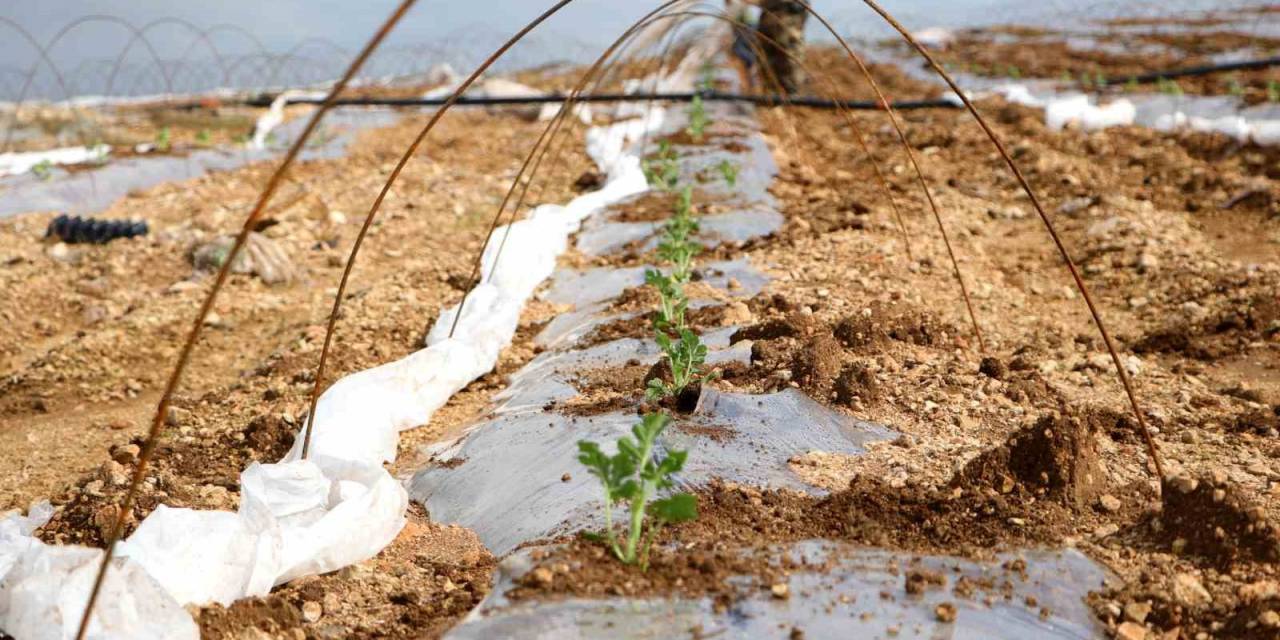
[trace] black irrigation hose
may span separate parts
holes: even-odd
[[[1225,72],[1263,69],[1275,66],[1280,66],[1280,57],[1272,57],[1263,59],[1233,62],[1146,73],[1127,77],[1127,82],[1142,84],[1156,83],[1162,80],[1183,77],[1193,77]]]
[[[46,237],[55,237],[67,243],[83,243],[102,244],[118,238],[130,238],[148,235],[149,228],[145,221],[120,220],[109,220],[69,216],[62,214],[51,221],[46,232]]]
[[[757,95],[736,94],[708,91],[702,92],[651,93],[647,94],[593,94],[576,96],[575,103],[606,103],[638,101],[690,102],[699,95],[704,102],[736,102],[767,106],[797,106],[822,109],[883,110],[882,104],[876,101],[837,100],[808,96],[785,96],[773,94]],[[333,106],[389,106],[394,107],[443,106],[448,98],[398,98],[360,97],[356,98],[339,98],[333,101]],[[453,104],[479,106],[546,104],[558,104],[565,101],[566,96],[554,94],[537,96],[505,97],[459,97]],[[932,108],[957,108],[962,105],[953,100],[941,99],[896,101],[891,104],[895,110],[906,110]],[[243,102],[244,106],[265,107],[271,104],[275,96],[263,95]],[[287,104],[321,104],[323,98],[299,97],[287,100]]]

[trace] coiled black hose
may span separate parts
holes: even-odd
[[[145,221],[114,220],[105,220],[62,214],[51,221],[47,229],[46,237],[55,237],[67,243],[83,243],[102,244],[118,238],[130,238],[148,235],[149,228]]]

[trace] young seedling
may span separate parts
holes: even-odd
[[[1094,77],[1094,84],[1096,88],[1101,89],[1105,89],[1109,84],[1108,80],[1106,76],[1100,72],[1097,72]]]
[[[1157,80],[1157,86],[1160,92],[1167,95],[1178,96],[1182,96],[1183,92],[1178,82],[1162,77]]]
[[[49,181],[52,177],[52,171],[53,165],[50,160],[46,158],[32,166],[30,170],[32,174],[42,181]]]
[[[645,273],[645,283],[658,289],[660,297],[658,316],[653,320],[655,334],[664,334],[669,331],[675,332],[685,325],[684,317],[688,305],[688,301],[683,292],[682,283],[654,269],[647,269]]]
[[[1273,79],[1268,81],[1267,88],[1267,98],[1269,102],[1274,103],[1280,102],[1280,81],[1279,81]]]
[[[692,138],[696,141],[701,142],[703,138],[706,127],[709,121],[702,98],[701,94],[694,94],[689,111],[689,126],[687,131]]]
[[[714,81],[715,77],[714,72],[714,67],[708,62],[702,65],[699,84],[699,90],[705,92],[711,92],[714,88]]]
[[[661,331],[655,334],[656,340],[671,368],[672,381],[668,383],[658,378],[651,379],[646,389],[646,399],[656,401],[666,397],[679,398],[685,390],[713,379],[717,374],[704,372],[703,367],[708,349],[691,329],[681,327],[677,339]]]
[[[646,160],[643,167],[644,173],[649,184],[658,190],[667,191],[673,189],[679,180],[679,167],[674,151],[666,141],[659,141],[658,151],[654,158]]]
[[[1136,92],[1139,86],[1136,77],[1130,76],[1126,82],[1124,86],[1124,90],[1129,93]]]
[[[208,146],[211,139],[211,135],[208,129],[202,129],[197,133],[196,138],[197,143],[203,146]]]
[[[1243,85],[1239,81],[1238,79],[1232,78],[1228,84],[1228,94],[1238,99],[1243,97],[1245,92]]]
[[[697,497],[687,493],[678,493],[662,499],[652,500],[658,492],[674,486],[672,476],[682,470],[687,456],[687,451],[670,451],[665,457],[658,459],[655,445],[658,437],[670,422],[670,418],[661,412],[643,415],[641,422],[632,428],[632,437],[624,436],[617,441],[617,454],[607,456],[595,442],[578,441],[579,454],[578,459],[600,481],[604,491],[605,529],[597,538],[606,544],[616,557],[625,564],[638,564],[642,570],[647,570],[651,545],[663,525],[697,519]],[[614,527],[612,513],[614,506],[625,502],[629,514],[624,537]]]
[[[731,189],[736,187],[736,182],[738,177],[739,169],[738,165],[725,158],[716,166],[727,184]]]
[[[1022,76],[1020,69],[1014,65],[1010,65],[1008,68],[1008,76],[1013,79],[1020,79]]]
[[[663,236],[658,246],[658,256],[673,265],[671,280],[681,284],[688,282],[692,274],[692,259],[702,250],[701,246],[689,240],[690,235],[698,231],[699,227],[697,220],[692,211],[692,186],[686,185],[679,194],[674,215],[665,223]]]
[[[170,150],[171,142],[171,135],[168,127],[162,127],[155,136],[154,145],[156,149],[162,152],[166,152]]]

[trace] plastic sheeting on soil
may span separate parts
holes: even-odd
[[[821,541],[761,550],[775,560],[785,555],[807,558],[813,571],[793,571],[788,578],[793,598],[779,600],[744,576],[730,581],[743,589],[744,597],[723,611],[709,598],[622,598],[509,601],[505,594],[532,564],[521,545],[603,525],[599,484],[577,461],[577,441],[593,440],[609,452],[638,420],[635,409],[578,415],[557,411],[556,403],[578,397],[577,378],[587,370],[657,362],[659,351],[650,339],[625,338],[585,347],[580,341],[599,325],[638,314],[611,312],[609,301],[642,282],[644,267],[558,270],[543,298],[574,307],[551,321],[534,340],[545,349],[515,374],[499,395],[491,417],[470,427],[452,441],[430,447],[431,462],[409,480],[410,496],[425,506],[433,520],[470,527],[493,553],[505,556],[494,590],[449,638],[534,637],[559,638],[678,637],[700,628],[704,635],[731,638],[771,637],[796,627],[810,637],[884,637],[892,627],[901,637],[1008,638],[1093,638],[1100,632],[1082,597],[1099,586],[1104,572],[1077,552],[1021,552],[1027,562],[1026,579],[1005,572],[1017,597],[1006,600],[999,561],[986,563],[947,557],[925,557]],[[857,456],[868,441],[893,437],[891,430],[838,413],[792,389],[761,395],[719,392],[706,388],[694,413],[677,419],[659,438],[660,450],[688,450],[688,461],[676,480],[678,490],[694,489],[718,478],[745,485],[822,493],[793,473],[788,460],[813,450]],[[949,586],[912,597],[884,598],[880,594],[902,591],[904,568],[917,564],[948,577],[998,578],[988,598],[957,599]],[[764,190],[773,174],[772,161],[761,167],[747,152],[699,148],[693,161],[703,168],[728,157],[744,165],[748,184],[756,199],[733,205],[766,210],[774,206]],[[752,296],[767,283],[745,260],[706,264],[701,280],[731,296]],[[709,364],[750,363],[750,341],[729,345],[734,326],[704,332]],[[622,246],[610,232],[586,230],[577,241],[603,253],[616,252]],[[933,609],[945,600],[959,609],[956,623],[939,623]],[[769,230],[764,225],[741,230],[743,239]],[[735,125],[746,139],[759,135],[745,125]],[[625,229],[619,223],[603,221],[595,229]],[[1035,609],[1024,604],[1028,595],[1040,602]],[[637,230],[627,241],[645,239]]]
[[[645,267],[563,269],[555,273],[543,299],[575,307],[545,327],[535,341],[550,347],[512,375],[507,389],[495,396],[495,418],[473,426],[452,443],[435,447],[435,464],[415,475],[410,484],[411,497],[425,504],[433,519],[472,528],[491,551],[500,556],[529,541],[599,525],[599,488],[587,473],[562,474],[581,468],[576,460],[578,440],[595,440],[608,448],[638,420],[633,410],[575,417],[546,410],[548,403],[580,395],[573,382],[583,370],[657,362],[660,350],[651,339],[626,338],[582,348],[574,343],[594,325],[635,314],[609,314],[606,302],[643,283]],[[661,447],[689,450],[689,462],[677,482],[686,487],[702,486],[716,478],[759,486],[812,490],[789,469],[788,459],[814,450],[858,455],[867,440],[890,437],[887,429],[838,414],[794,390],[762,395],[720,393],[707,388],[695,414],[680,421],[661,436]],[[740,167],[738,191],[723,195],[737,205],[778,215],[766,187],[777,171],[760,134],[748,120],[730,114],[731,107],[717,105],[712,108],[719,135],[732,135],[744,142],[729,149],[710,145],[680,157],[686,181],[727,159]],[[767,279],[743,259],[701,265],[695,273],[698,281],[736,297],[752,297],[764,287]],[[710,350],[707,364],[750,363],[750,342],[728,343],[734,326],[704,333],[703,340]],[[726,232],[740,242],[772,231],[777,226],[756,224]],[[703,243],[719,241],[726,233],[704,223],[696,238]],[[578,238],[579,245],[597,242],[588,231]]]
[[[44,180],[32,174],[6,177],[0,180],[5,195],[0,200],[0,218],[35,211],[59,211],[74,214],[92,214],[104,209],[133,190],[149,188],[162,183],[188,180],[213,171],[234,169],[249,163],[273,158],[294,141],[304,127],[306,118],[299,118],[280,125],[272,142],[262,149],[245,148],[197,149],[182,155],[148,155],[117,159],[91,170],[71,173],[55,168],[51,179]],[[303,161],[340,157],[359,131],[392,124],[398,116],[392,111],[383,109],[344,109],[330,112],[301,155]]]
[[[524,303],[547,275],[582,220],[617,201],[648,188],[638,158],[626,150],[648,128],[625,122],[589,132],[589,139],[609,141],[592,154],[609,178],[602,190],[582,195],[566,205],[544,205],[513,226],[500,263],[495,256],[507,228],[498,228],[485,250],[482,282],[468,298],[456,336],[446,337],[458,307],[443,311],[430,334],[427,347],[403,359],[345,377],[322,394],[317,407],[309,460],[300,460],[301,434],[280,464],[253,464],[241,475],[241,505],[237,513],[159,507],[120,546],[107,589],[94,612],[92,638],[195,638],[198,630],[180,604],[229,603],[241,597],[264,595],[274,586],[301,576],[331,571],[371,557],[390,543],[403,526],[408,500],[406,491],[381,465],[395,458],[398,431],[422,425],[460,388],[494,368],[500,351],[513,338]],[[0,627],[23,639],[72,637],[102,551],[80,547],[43,545],[31,538],[28,521],[12,518],[0,522],[0,558],[17,557],[10,570],[0,576]],[[649,125],[662,125],[662,113],[659,109]]]
[[[1135,93],[1100,104],[1097,96],[1073,90],[1061,90],[1058,82],[1044,79],[1012,81],[956,72],[953,77],[968,97],[975,100],[990,95],[998,95],[1011,102],[1044,110],[1046,126],[1055,130],[1070,126],[1086,130],[1098,130],[1116,126],[1137,125],[1161,131],[1187,130],[1205,133],[1222,133],[1240,142],[1262,145],[1280,144],[1280,106],[1273,104],[1243,105],[1239,99],[1229,96],[1172,95],[1159,93]],[[940,85],[944,82],[934,73],[919,64],[919,58],[888,49],[871,47],[866,52],[870,60],[895,64],[913,78]],[[945,95],[959,105],[962,101],[947,87]],[[1085,48],[1100,44],[1091,39]]]
[[[503,561],[496,586],[479,607],[445,637],[456,640],[508,637],[541,638],[615,638],[622,629],[628,638],[668,638],[688,636],[691,629],[700,629],[701,636],[727,639],[781,637],[796,628],[809,638],[946,638],[958,640],[1092,639],[1104,634],[1083,601],[1089,590],[1100,588],[1106,574],[1103,569],[1077,551],[1031,551],[1003,554],[987,562],[944,556],[917,556],[820,541],[807,541],[776,549],[775,557],[785,555],[813,569],[791,571],[786,578],[791,598],[773,598],[769,588],[745,577],[730,579],[744,596],[721,611],[711,598],[620,598],[511,601],[503,595],[533,566],[527,549]],[[904,591],[904,577],[913,569],[941,574],[947,583],[912,596]],[[957,608],[954,622],[939,621],[934,609],[945,602]],[[971,597],[959,597],[952,589],[964,577],[975,587]],[[1014,559],[1026,562],[1025,574],[1004,567]]]
[[[634,410],[591,416],[567,416],[542,410],[549,398],[544,392],[523,400],[519,389],[513,399],[522,400],[503,406],[496,419],[477,425],[455,444],[437,453],[438,464],[415,475],[411,484],[411,497],[423,502],[434,520],[462,525],[473,530],[491,551],[500,556],[527,542],[601,525],[599,483],[576,463],[578,440],[598,441],[607,450],[638,421]],[[676,483],[694,489],[718,478],[755,486],[815,491],[789,470],[788,459],[812,451],[852,454],[862,453],[864,442],[890,437],[889,430],[835,413],[794,390],[762,395],[718,393],[707,389],[696,413],[671,425],[659,440],[660,448],[689,450],[689,461]],[[545,391],[550,383],[567,384],[537,367],[512,387],[528,384]],[[638,345],[609,343],[615,358],[626,360]],[[568,481],[561,479],[566,470],[572,472]],[[639,359],[656,360],[656,349],[651,356]],[[749,359],[749,344],[742,356]]]

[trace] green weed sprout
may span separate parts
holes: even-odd
[[[1060,82],[1063,84],[1068,84],[1072,83],[1073,79],[1071,73],[1064,70],[1060,77]]]
[[[678,338],[673,338],[665,332],[660,331],[655,334],[655,339],[671,367],[672,383],[667,383],[657,377],[650,380],[646,389],[646,399],[653,401],[666,397],[677,397],[687,388],[696,383],[707,382],[714,378],[716,374],[704,372],[703,367],[707,354],[707,347],[702,344],[698,335],[686,327],[680,327]]]
[[[727,185],[731,188],[735,188],[739,172],[739,166],[725,158],[716,167],[724,179]]]
[[[1100,72],[1095,74],[1094,80],[1094,84],[1097,88],[1102,89],[1107,87],[1109,83],[1107,77]]]
[[[689,126],[687,131],[694,140],[698,141],[702,141],[706,126],[709,122],[701,94],[694,94],[689,111]]]
[[[1008,76],[1013,79],[1020,79],[1022,76],[1020,69],[1015,65],[1010,65],[1008,68]]]
[[[196,137],[196,141],[198,144],[207,146],[210,142],[211,138],[211,135],[208,129],[202,129],[197,133]]]
[[[1272,103],[1280,102],[1280,81],[1279,81],[1273,79],[1268,81],[1267,88],[1267,100]]]
[[[49,181],[52,177],[52,171],[53,165],[51,161],[46,158],[33,165],[29,171],[42,181]]]
[[[644,161],[643,171],[649,184],[659,190],[666,191],[673,189],[679,180],[679,167],[674,151],[666,141],[660,141],[655,159]]]
[[[155,136],[154,145],[156,149],[162,152],[166,152],[170,150],[171,144],[171,135],[168,127],[162,127]]]
[[[578,441],[579,454],[578,459],[602,484],[604,491],[605,530],[596,538],[607,544],[616,557],[625,564],[638,564],[642,570],[647,570],[651,545],[658,532],[664,525],[697,519],[697,497],[687,493],[678,493],[662,499],[652,500],[658,492],[673,486],[672,476],[682,470],[687,457],[687,451],[671,451],[664,457],[658,460],[655,450],[656,439],[671,421],[663,412],[643,415],[641,422],[632,427],[632,437],[624,436],[617,441],[617,454],[607,456],[595,442]],[[626,502],[629,515],[624,539],[614,527],[612,516],[613,506]]]
[[[1124,90],[1131,93],[1137,91],[1139,85],[1136,77],[1130,76],[1126,82],[1124,86]]]

